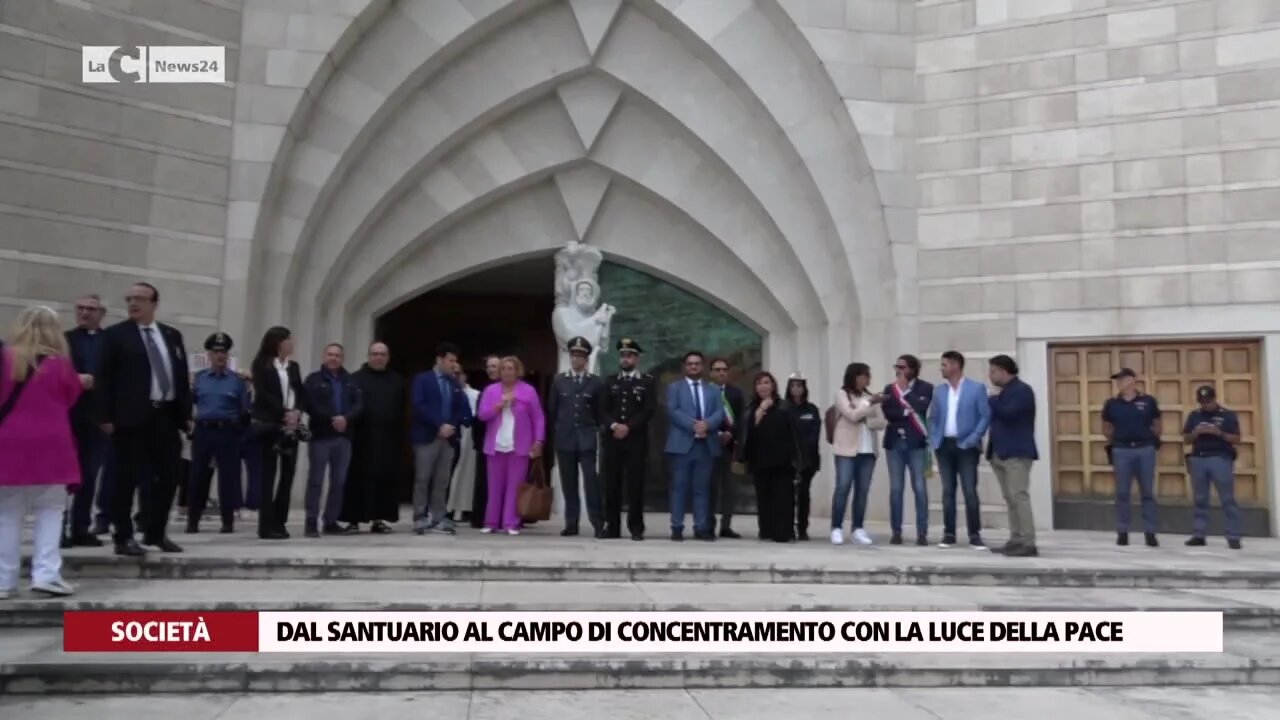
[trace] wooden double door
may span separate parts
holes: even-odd
[[[1194,390],[1203,384],[1215,387],[1221,404],[1239,414],[1242,436],[1237,458],[1235,493],[1241,508],[1246,535],[1270,536],[1266,449],[1262,396],[1261,347],[1258,341],[1208,341],[1175,343],[1060,345],[1050,346],[1051,425],[1053,452],[1054,525],[1059,528],[1114,529],[1115,478],[1106,457],[1101,417],[1102,404],[1115,393],[1110,376],[1124,366],[1136,371],[1140,388],[1157,399],[1163,415],[1163,442],[1158,454],[1156,486],[1162,532],[1190,532],[1193,497],[1184,457],[1189,448],[1180,437],[1187,414],[1197,407]],[[1221,514],[1211,513],[1211,532],[1221,533]],[[1136,506],[1140,498],[1136,486],[1131,495]],[[1211,497],[1215,509],[1218,505],[1216,493]]]

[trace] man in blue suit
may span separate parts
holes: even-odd
[[[672,480],[670,489],[671,537],[673,541],[682,541],[686,498],[692,488],[695,538],[714,542],[713,519],[711,508],[711,475],[715,460],[721,451],[717,431],[724,423],[724,407],[718,387],[701,379],[705,359],[701,352],[691,351],[683,358],[685,378],[672,383],[667,387],[666,402],[669,426],[665,449],[672,470]]]
[[[958,482],[964,495],[969,546],[981,550],[987,549],[981,537],[981,519],[977,485],[978,465],[982,450],[982,440],[991,422],[991,409],[984,384],[964,376],[965,357],[957,351],[948,351],[942,355],[941,370],[945,381],[936,386],[928,420],[930,445],[934,449],[943,493],[944,535],[938,547],[948,548],[956,543],[956,487]]]
[[[445,511],[454,457],[457,453],[462,426],[470,426],[473,420],[469,400],[456,379],[460,351],[455,345],[446,342],[439,345],[436,351],[436,366],[431,370],[414,377],[411,393],[412,418],[411,433],[415,464],[414,481],[412,498],[414,507],[414,531],[418,534],[433,532],[452,535],[457,531]]]

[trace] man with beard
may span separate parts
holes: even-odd
[[[487,465],[484,447],[486,427],[478,418],[473,421],[472,431],[473,449],[476,454],[474,487],[472,509],[470,516],[470,526],[477,529],[483,528],[487,501]],[[490,355],[485,358],[486,381],[477,390],[482,392],[489,384],[499,381],[500,359],[498,355]]]
[[[392,532],[388,524],[398,522],[399,504],[397,493],[404,447],[405,421],[405,388],[403,376],[388,368],[390,348],[384,343],[376,342],[369,346],[367,362],[352,377],[362,394],[363,404],[362,414],[355,422],[353,437],[353,452],[340,520],[349,524],[350,530],[357,530],[360,523],[371,522],[370,532],[380,534]]]
[[[619,372],[606,378],[602,402],[603,409],[602,470],[605,501],[605,535],[608,539],[621,537],[621,512],[623,488],[626,488],[628,508],[627,525],[632,541],[642,541],[644,534],[644,484],[649,443],[649,424],[657,407],[656,377],[637,369],[642,347],[631,338],[624,338],[616,344],[621,359]]]

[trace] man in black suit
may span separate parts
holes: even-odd
[[[102,430],[112,437],[117,469],[113,495],[112,517],[116,555],[139,556],[146,552],[134,539],[133,521],[130,514],[135,487],[143,488],[142,528],[144,544],[169,552],[182,552],[180,547],[166,536],[166,527],[180,473],[181,431],[191,431],[191,398],[186,350],[179,330],[154,320],[160,294],[154,286],[143,282],[132,285],[126,299],[128,319],[105,330],[98,372],[95,378],[97,418]]]
[[[102,546],[102,542],[91,532],[90,525],[98,475],[106,460],[108,440],[94,421],[92,409],[94,402],[92,387],[84,391],[71,413],[71,423],[76,443],[82,478],[73,500],[62,543],[62,547],[81,546]],[[72,361],[77,373],[92,375],[96,374],[102,339],[101,323],[105,315],[105,308],[97,294],[89,294],[76,299],[75,308],[77,327],[65,333]],[[109,502],[104,499],[99,505]]]
[[[735,539],[741,536],[730,527],[737,496],[732,466],[739,420],[744,410],[744,395],[739,388],[729,383],[730,364],[726,358],[714,358],[710,365],[711,380],[721,388],[722,400],[725,406],[725,424],[718,432],[722,451],[716,460],[712,478],[712,512],[719,505],[721,514],[719,535],[723,538]]]

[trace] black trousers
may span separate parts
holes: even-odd
[[[795,505],[796,509],[795,522],[797,530],[802,533],[806,532],[809,525],[810,504],[811,502],[810,493],[812,480],[817,470],[805,470],[799,474],[799,481],[795,486]]]
[[[474,479],[472,508],[470,518],[470,526],[478,529],[483,527],[487,508],[487,465],[485,452],[478,450],[473,450],[476,454],[475,470],[476,474]]]
[[[176,489],[180,481],[181,442],[180,431],[170,407],[166,405],[152,409],[143,425],[115,428],[112,438],[116,461],[115,481],[112,490],[112,522],[114,526],[113,538],[118,544],[133,539],[135,530],[132,516],[133,500],[136,491],[140,492],[141,501],[140,516],[141,528],[145,542],[157,542],[166,537],[166,528]]]
[[[722,452],[714,461],[711,481],[711,505],[712,513],[720,512],[719,527],[721,531],[731,528],[731,522],[737,499],[737,480],[732,471],[733,459],[733,446],[722,446]]]
[[[212,462],[217,465],[219,511],[224,524],[233,523],[235,510],[240,506],[241,444],[244,434],[243,428],[238,425],[196,427],[192,441],[192,458],[189,482],[188,527],[197,526],[204,513],[210,492],[212,476]]]
[[[757,496],[758,517],[760,538],[780,542],[784,542],[794,539],[794,528],[793,524],[795,491],[794,483],[795,471],[790,465],[778,468],[764,468],[753,471],[753,479]]]
[[[623,492],[625,487],[628,508],[627,517],[627,528],[632,535],[643,535],[645,530],[644,517],[644,488],[648,443],[642,440],[636,441],[629,438],[619,441],[607,433],[602,440],[602,479],[604,487],[605,523],[607,537],[621,537],[621,513]]]
[[[278,444],[283,436],[283,431],[275,431],[261,435],[262,484],[260,505],[258,519],[258,530],[260,538],[273,530],[284,529],[287,519],[298,454],[301,446],[297,445],[287,451],[282,451]],[[280,473],[277,483],[277,468]]]

